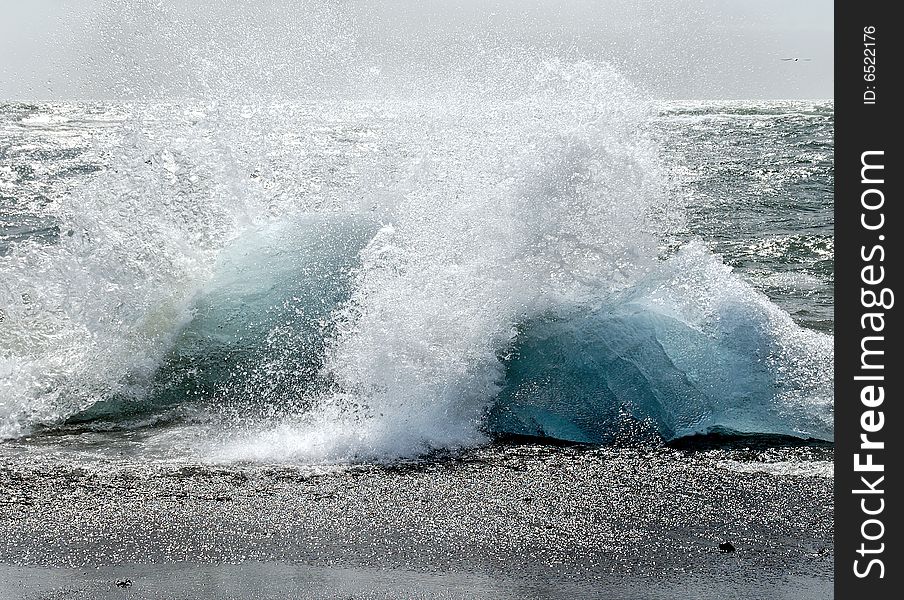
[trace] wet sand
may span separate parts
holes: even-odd
[[[474,598],[659,598],[818,599],[832,597],[832,449],[820,446],[780,447],[739,445],[704,449],[595,449],[508,444],[396,466],[308,467],[143,462],[139,458],[49,454],[26,442],[0,446],[0,598]],[[717,546],[729,540],[737,550],[724,554]]]

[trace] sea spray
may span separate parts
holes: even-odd
[[[188,47],[184,62],[135,56],[114,28],[104,34],[120,92],[137,76],[145,87],[129,89],[143,100],[125,108],[101,147],[99,170],[31,212],[60,235],[14,242],[0,259],[4,305],[2,435],[8,438],[76,421],[115,422],[124,414],[148,414],[179,404],[203,411],[203,433],[192,433],[193,412],[184,413],[184,441],[217,458],[304,461],[388,459],[483,443],[496,433],[528,433],[570,439],[576,423],[592,442],[611,440],[612,415],[649,421],[665,439],[722,427],[739,431],[830,437],[830,337],[801,328],[698,244],[686,245],[683,197],[673,194],[650,131],[656,107],[609,65],[477,38],[444,40],[441,59],[414,40],[394,40],[376,53],[358,38],[358,24],[348,14],[321,9],[313,25],[284,49],[251,43],[279,24],[244,7],[228,14],[211,50],[192,40],[193,24],[167,4],[123,7],[150,31],[166,28],[164,51]],[[614,370],[556,392],[550,405],[548,365],[576,360],[592,364],[594,348],[573,346],[558,357],[530,344],[538,323],[564,322],[569,327],[602,327],[592,333],[611,348],[605,324],[634,317],[646,322],[644,332],[618,355],[657,358],[645,367],[650,390],[665,387],[656,377],[686,378],[690,411],[656,393],[639,394]],[[603,407],[584,401],[589,380],[620,388]],[[497,415],[543,407],[546,421],[504,425]],[[34,107],[17,127],[32,126],[58,109]],[[750,366],[722,399],[719,374],[737,375]],[[540,357],[526,377],[512,376],[531,352]],[[741,358],[710,367],[701,356],[721,360],[733,352]],[[172,90],[174,69],[192,83]],[[349,220],[368,225],[343,229]],[[231,36],[250,23],[245,36]]]

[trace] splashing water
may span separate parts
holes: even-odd
[[[7,238],[0,256],[0,436],[8,438],[67,423],[147,425],[146,415],[166,415],[185,435],[177,442],[216,459],[327,461],[386,459],[485,443],[490,435],[504,433],[603,443],[651,432],[662,440],[719,430],[832,438],[831,336],[801,327],[697,241],[683,239],[685,207],[670,182],[649,128],[658,110],[609,65],[476,41],[458,44],[441,65],[400,43],[376,55],[363,46],[345,14],[320,10],[311,17],[313,25],[277,56],[270,45],[254,55],[230,27],[249,23],[249,13],[230,14],[213,50],[242,60],[221,70],[215,54],[192,47],[185,73],[201,74],[192,90],[203,99],[118,105],[4,106],[4,159],[49,164],[38,152],[74,151],[75,160],[96,165],[91,173],[50,177],[56,187],[23,201],[41,178],[7,177],[16,194],[1,205],[10,230],[36,218],[43,233]],[[192,23],[166,31],[181,44],[191,37]],[[157,9],[146,8],[132,22],[152,22]],[[277,21],[256,17],[250,35]]]

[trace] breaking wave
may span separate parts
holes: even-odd
[[[681,239],[684,207],[672,194],[647,127],[653,108],[609,65],[483,45],[458,46],[455,62],[440,70],[415,61],[402,78],[397,55],[365,56],[359,47],[341,64],[356,86],[309,91],[304,101],[254,97],[127,105],[108,120],[102,166],[55,202],[31,210],[59,234],[15,242],[0,257],[0,377],[0,435],[8,438],[63,424],[109,422],[181,408],[181,425],[204,422],[204,434],[186,438],[220,459],[331,461],[390,458],[484,443],[494,435],[515,434],[596,443],[654,437],[667,440],[714,430],[832,438],[832,337],[800,326],[696,240]],[[77,126],[85,107],[35,108],[20,127]]]

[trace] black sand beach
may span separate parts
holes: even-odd
[[[754,443],[701,449],[596,449],[523,445],[501,445],[396,466],[308,467],[145,463],[133,456],[64,459],[44,452],[40,440],[4,445],[0,461],[0,598],[395,598],[399,597],[482,598],[793,598],[797,600],[832,597],[832,448],[824,446],[771,447]],[[721,552],[722,542],[731,542],[734,552]]]

